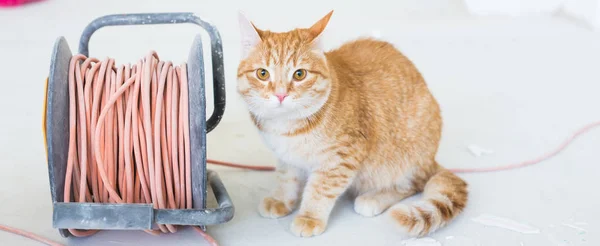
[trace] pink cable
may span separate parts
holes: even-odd
[[[548,159],[556,155],[561,152],[577,137],[600,125],[600,121],[598,121],[587,125],[577,131],[572,135],[557,148],[550,152],[537,158],[519,163],[504,166],[483,168],[462,168],[450,169],[450,171],[458,173],[477,173],[488,172],[501,171],[515,169],[539,163]]]
[[[218,244],[214,238],[212,237],[207,233],[203,231],[200,227],[194,226],[193,228],[200,234],[202,235],[205,240],[210,244],[208,245],[214,246],[218,246]]]
[[[5,7],[15,7],[30,3],[41,1],[42,0],[0,0],[0,6]]]
[[[63,246],[63,244],[47,239],[36,234],[19,229],[12,227],[7,226],[0,224],[0,230],[19,235],[32,239],[50,246]]]

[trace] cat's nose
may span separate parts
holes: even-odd
[[[275,95],[278,99],[280,103],[282,103],[284,99],[289,95],[285,93],[276,93]]]

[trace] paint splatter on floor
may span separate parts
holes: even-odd
[[[413,238],[401,241],[400,244],[402,246],[442,246],[442,244],[436,240],[432,238],[425,237],[423,238]]]
[[[581,227],[566,223],[564,223],[561,225],[572,228],[579,231],[581,235],[581,231],[582,232],[584,233],[587,232],[587,230]]]
[[[491,226],[506,229],[525,234],[533,234],[540,233],[540,230],[532,226],[522,223],[509,219],[487,214],[483,214],[471,220],[484,225]]]
[[[476,157],[481,157],[479,156],[492,154],[495,152],[492,150],[486,149],[476,145],[472,144],[472,145],[467,146],[467,148],[471,153],[473,155]]]
[[[551,245],[562,246],[566,246],[565,240],[562,241],[562,242],[555,237],[554,235],[550,234],[546,234],[547,239],[553,244]]]
[[[447,236],[444,241],[443,244],[445,246],[479,246],[483,245],[479,242],[479,240],[464,236]]]

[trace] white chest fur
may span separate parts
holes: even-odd
[[[325,155],[323,151],[326,146],[321,136],[314,131],[307,133],[291,136],[286,135],[286,133],[293,129],[293,123],[277,121],[263,122],[263,131],[259,132],[265,143],[274,153],[279,160],[285,164],[295,166],[304,169],[310,169],[321,163]]]

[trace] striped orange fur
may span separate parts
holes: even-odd
[[[334,50],[326,52],[321,49],[320,38],[331,16],[331,12],[309,28],[300,28],[281,33],[259,29],[240,14],[242,39],[242,56],[238,71],[238,91],[247,104],[251,117],[264,141],[278,158],[278,183],[270,194],[259,204],[259,211],[264,217],[277,218],[288,215],[299,206],[299,211],[291,226],[291,231],[298,236],[307,237],[320,234],[325,231],[332,208],[340,195],[348,190],[357,195],[353,206],[357,213],[369,217],[378,215],[389,209],[389,215],[411,235],[420,236],[426,235],[447,224],[465,208],[468,196],[467,184],[460,178],[445,169],[435,161],[441,134],[442,121],[438,104],[430,92],[422,76],[413,63],[391,44],[383,41],[365,38],[349,42]],[[409,206],[398,202],[418,192],[424,192],[424,199]]]

